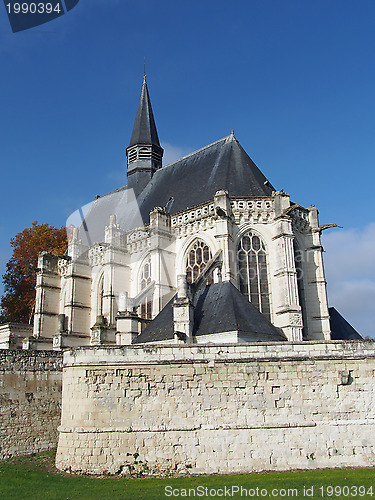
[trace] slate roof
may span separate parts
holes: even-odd
[[[109,216],[115,214],[120,227],[125,230],[142,226],[149,222],[149,213],[157,206],[164,207],[168,205],[168,212],[172,214],[188,209],[213,199],[216,192],[221,189],[228,191],[231,197],[270,196],[275,189],[269,182],[241,146],[232,134],[156,171],[151,180],[136,200],[126,185],[98,199],[94,202],[85,220],[89,242],[81,228],[80,237],[86,243],[101,242],[104,238],[104,228],[109,222]]]
[[[211,200],[217,191],[221,189],[228,191],[230,196],[270,196],[274,188],[250,158],[232,134],[226,137],[158,170],[139,197],[139,202],[142,216],[147,219],[149,212],[157,206],[165,206],[172,197],[174,203],[170,203],[169,212],[173,214]]]
[[[331,340],[360,340],[364,338],[348,323],[334,307],[330,307],[329,310],[331,329]]]
[[[281,330],[275,327],[258,311],[256,307],[247,300],[231,282],[223,282],[207,286],[198,291],[193,302],[194,308],[194,321],[193,336],[201,336],[218,333],[237,331],[241,334],[245,334],[252,341],[286,341],[285,337]],[[173,321],[173,297],[162,310],[134,341],[133,343],[142,343],[162,341],[174,338]]]
[[[156,145],[160,147],[160,145],[157,131],[154,118],[150,99],[147,86],[146,79],[144,78],[141,94],[136,116],[129,147],[139,144],[152,145]]]

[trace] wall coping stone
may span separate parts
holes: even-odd
[[[366,359],[375,358],[375,340],[335,341],[323,341],[283,342],[228,344],[180,345],[164,344],[120,346],[97,346],[70,348],[64,352],[64,367],[94,365],[98,366],[140,364],[162,364],[240,362],[246,363],[270,361],[288,361],[292,362],[303,361],[357,359]]]

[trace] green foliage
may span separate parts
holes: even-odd
[[[65,228],[57,228],[47,224],[40,224],[36,221],[34,221],[31,228],[26,228],[15,236],[11,241],[11,245],[13,248],[13,254],[7,265],[7,270],[3,277],[4,289],[5,293],[1,299],[0,304],[0,323],[8,322],[27,323],[31,323],[35,304],[35,290],[38,254],[43,251],[51,252],[56,255],[63,254],[67,248],[67,237]]]
[[[375,490],[370,494],[375,475],[373,469],[327,469],[323,470],[261,473],[218,476],[193,476],[173,478],[151,478],[141,479],[110,477],[96,477],[60,474],[53,468],[54,452],[48,452],[0,463],[0,498],[16,500],[20,499],[37,500],[121,500],[181,498],[220,498],[213,496],[183,495],[182,488],[187,492],[200,486],[207,489],[208,493],[213,489],[237,486],[249,489],[267,489],[268,498],[334,498],[338,500],[346,498],[375,498]],[[329,485],[340,488],[365,486],[366,495],[328,494],[326,489]],[[180,490],[179,496],[165,496],[167,486]],[[303,496],[304,488],[313,488],[313,496]],[[224,498],[250,498],[238,493]],[[271,491],[278,489],[281,494],[271,495]],[[324,487],[324,497],[321,493],[320,487]],[[291,493],[298,490],[298,496]],[[254,498],[263,498],[260,494]]]

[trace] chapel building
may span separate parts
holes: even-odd
[[[258,168],[240,145],[233,133],[171,164],[163,166],[163,150],[160,144],[145,77],[130,143],[127,149],[127,185],[104,196],[97,197],[77,228],[71,228],[67,254],[59,257],[45,253],[40,256],[36,292],[36,304],[33,334],[24,341],[24,348],[57,349],[74,346],[164,343],[223,343],[324,340],[361,337],[352,328],[343,333],[343,318],[334,310],[337,326],[332,330],[328,308],[320,232],[331,225],[320,225],[317,208],[312,206],[305,208],[291,201],[287,192],[277,190]]]

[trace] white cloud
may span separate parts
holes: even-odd
[[[342,273],[344,271],[347,279],[356,279],[359,275],[366,278],[370,277],[375,279],[375,260],[374,256],[375,240],[375,223],[371,223],[362,230],[358,229],[352,229],[344,230],[336,229],[325,235],[323,239],[324,246],[326,251],[325,260],[331,269],[331,277],[338,279]]]
[[[325,250],[324,256],[326,276],[328,284],[328,294],[329,304],[337,309],[358,331],[361,335],[375,337],[374,318],[375,290],[375,223],[371,223],[362,229],[354,228],[343,230],[335,230],[323,235],[323,243]]]

